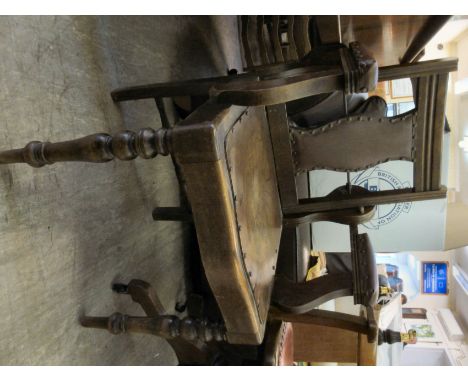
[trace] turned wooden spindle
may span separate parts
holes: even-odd
[[[132,160],[139,156],[145,159],[153,158],[157,155],[169,155],[169,142],[170,130],[166,129],[161,129],[155,130],[148,128],[144,128],[136,133],[131,131],[125,131],[112,135],[101,133],[91,135],[78,139],[56,143],[33,141],[29,143],[22,149],[16,149],[0,152],[0,164],[21,163],[26,163],[34,167],[41,167],[47,164],[51,164],[58,162],[78,161],[100,163],[111,161],[115,158],[122,160]]]
[[[127,332],[135,332],[152,334],[169,339],[180,337],[190,341],[199,340],[205,342],[226,340],[226,328],[221,324],[211,323],[207,321],[189,318],[179,319],[178,317],[170,315],[163,315],[151,317],[132,317],[117,312],[108,317],[94,317],[86,316],[81,318],[81,325],[85,327],[106,329],[113,334],[119,334]]]

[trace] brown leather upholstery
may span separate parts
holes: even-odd
[[[293,327],[291,323],[285,322],[283,325],[281,333],[281,337],[277,354],[278,366],[292,366],[294,361],[294,344]]]
[[[413,129],[415,121],[412,114],[408,114],[390,119],[370,117],[365,114],[340,119],[319,128],[311,130],[291,127],[290,132],[293,152],[296,153],[295,158],[296,171],[301,172],[316,169],[325,169],[337,171],[359,171],[390,160],[413,160]]]
[[[292,366],[294,361],[294,343],[293,326],[290,322],[276,321],[270,321],[267,325],[264,349],[264,357],[263,364],[266,366]]]

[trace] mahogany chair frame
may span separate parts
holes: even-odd
[[[262,343],[271,300],[281,229],[291,213],[307,214],[307,219],[329,219],[347,223],[370,217],[373,204],[393,202],[392,198],[369,196],[362,202],[362,197],[327,201],[318,209],[316,201],[298,199],[295,207],[289,200],[294,188],[285,189],[285,179],[291,179],[290,164],[284,153],[285,141],[282,136],[287,125],[284,103],[312,95],[339,90],[348,93],[371,88],[375,83],[375,63],[361,66],[352,61],[349,52],[342,51],[342,65],[318,70],[314,67],[300,66],[274,74],[270,71],[263,77],[257,73],[236,76],[133,87],[111,92],[115,102],[153,97],[161,111],[162,97],[210,95],[210,100],[174,128],[168,128],[166,117],[162,113],[163,129],[142,129],[138,133],[127,131],[114,135],[96,134],[76,140],[57,143],[32,141],[22,149],[0,152],[0,164],[25,163],[38,167],[62,161],[83,161],[101,163],[114,159],[131,160],[139,156],[145,159],[171,154],[181,171],[181,182],[190,201],[205,273],[222,315],[222,322],[211,322],[206,319],[180,319],[148,305],[146,311],[152,317],[133,317],[117,314],[104,318],[84,317],[82,325],[109,329],[114,335],[126,331],[148,332],[173,340],[181,339],[199,348],[206,342],[218,341],[239,344],[257,345]],[[427,105],[425,113],[418,112],[418,121],[431,130],[430,119],[434,109],[437,117],[443,109],[443,103],[437,102],[435,108],[424,100],[445,91],[443,78],[457,64],[446,60],[441,80],[420,79],[421,104]],[[422,66],[395,67],[384,70],[384,78],[395,78],[399,76],[434,75],[434,69],[440,69],[440,63],[429,63]],[[358,278],[354,277],[353,293],[359,302],[369,306],[376,290],[358,289]],[[428,173],[437,167],[433,154],[426,154],[416,163]],[[426,198],[426,177],[416,189],[420,199]],[[262,196],[262,202],[248,204],[256,192]],[[437,172],[428,183],[437,186]],[[249,184],[249,178],[262,180],[257,185]],[[246,153],[253,154],[251,163],[245,162]],[[432,147],[418,135],[418,140],[425,147]],[[243,245],[253,252],[242,252]],[[247,197],[251,185],[255,192]],[[247,222],[242,231],[241,221]],[[432,165],[426,166],[429,157]],[[330,211],[331,218],[323,212]],[[316,302],[316,297],[306,297]],[[309,300],[307,309],[313,305]],[[336,217],[336,210],[342,210]],[[357,232],[352,232],[357,240]]]
[[[117,313],[109,317],[82,317],[83,326],[106,328],[114,334],[131,331],[152,333],[167,338],[178,348],[180,340],[187,342],[194,353],[203,347],[203,343],[225,341],[231,344],[258,345],[262,343],[269,310],[282,225],[282,214],[276,179],[275,163],[267,115],[263,106],[286,102],[315,94],[337,90],[349,92],[374,84],[375,62],[360,67],[351,55],[359,52],[355,45],[353,50],[341,52],[343,64],[326,68],[317,68],[305,65],[283,71],[278,68],[261,76],[249,74],[236,76],[133,87],[112,92],[112,97],[116,102],[133,99],[154,98],[161,113],[163,129],[143,129],[138,132],[125,131],[111,136],[107,134],[95,134],[79,139],[57,143],[32,141],[23,148],[0,152],[0,164],[26,163],[34,167],[40,167],[58,162],[81,161],[100,163],[115,159],[132,160],[139,156],[145,159],[171,154],[179,170],[180,180],[190,202],[192,219],[195,224],[204,270],[222,316],[222,322],[191,318],[183,319],[165,314],[149,295],[128,286],[129,293],[138,300],[132,292],[144,297],[142,305],[149,317],[131,317]],[[162,97],[208,95],[210,99],[174,128],[169,128],[167,117],[162,109]],[[185,215],[178,210],[166,211],[166,217],[176,214],[175,218]]]

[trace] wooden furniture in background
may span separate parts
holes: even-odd
[[[294,62],[304,57],[312,48],[309,33],[310,16],[285,16],[275,15],[271,16],[240,16],[241,39],[246,71],[258,66],[279,63]]]
[[[427,319],[427,310],[424,308],[402,308],[403,312],[403,318],[410,319]]]
[[[399,343],[415,344],[415,331],[402,332],[398,324],[392,329],[388,327],[402,321],[395,314],[401,315],[401,309],[400,294],[393,296],[391,301],[383,305],[377,304],[374,308],[375,317],[379,325],[378,337],[375,342],[370,342],[361,324],[365,321],[365,311],[361,309],[360,317],[342,313],[324,311],[331,317],[333,313],[338,317],[343,316],[344,320],[340,324],[318,319],[314,322],[293,322],[294,338],[294,360],[315,363],[331,363],[356,364],[362,366],[371,366],[388,362],[399,365],[399,359],[387,359],[395,356],[399,352],[392,352],[392,356],[386,354],[389,350],[388,345]],[[387,347],[379,348],[383,344],[387,344]]]
[[[361,366],[369,366],[376,365],[376,348],[375,344],[369,344],[366,336],[358,333],[334,327],[325,327],[321,325],[293,323],[294,343],[294,358],[295,362],[328,363],[353,364]]]
[[[407,16],[403,15],[359,16],[346,15],[338,16],[327,15],[313,16],[240,16],[241,39],[244,59],[247,71],[256,66],[299,60],[319,45],[342,43],[347,45],[354,41],[359,41],[372,52],[374,57],[381,66],[387,66],[402,63],[417,62],[424,54],[424,49],[426,45],[446,23],[450,20],[451,16],[443,15],[435,15],[431,16],[419,15]]]

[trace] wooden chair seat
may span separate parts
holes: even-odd
[[[264,108],[260,107],[249,108],[232,106],[228,107],[209,101],[174,129],[171,142],[174,158],[180,166],[191,207],[204,268],[211,288],[225,320],[228,342],[259,345],[262,341],[270,300],[281,232],[282,218],[270,136]]]

